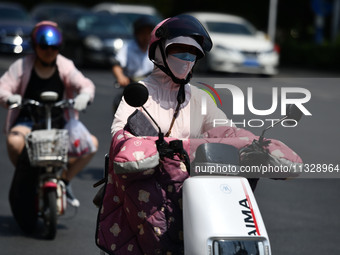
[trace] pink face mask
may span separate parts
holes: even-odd
[[[167,61],[169,68],[174,75],[176,77],[180,79],[185,79],[195,64],[196,56],[189,53],[182,53],[178,54],[168,55],[167,60]]]

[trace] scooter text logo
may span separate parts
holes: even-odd
[[[230,194],[232,191],[231,187],[227,184],[221,184],[220,187],[220,189],[223,193]]]
[[[258,116],[268,116],[274,113],[278,108],[282,116],[286,115],[287,104],[288,105],[294,104],[304,115],[308,116],[312,115],[305,105],[311,98],[311,94],[309,90],[301,87],[272,87],[271,92],[271,106],[267,109],[256,109],[254,106],[254,90],[252,86],[247,88],[246,96],[240,88],[232,84],[216,84],[213,86],[203,83],[199,83],[205,86],[205,88],[200,88],[208,94],[202,97],[201,106],[201,115],[207,115],[207,96],[209,95],[217,105],[215,97],[219,100],[221,107],[222,105],[221,94],[217,93],[216,89],[219,89],[228,94],[231,94],[233,103],[232,109],[233,115],[245,115],[245,107],[248,107],[249,112]],[[244,119],[241,121],[235,122],[231,119],[215,119],[213,125],[213,126],[230,125],[234,124],[238,126],[261,127],[265,126],[265,122],[269,122],[272,126],[278,119],[271,119],[267,118],[263,120],[264,119],[250,119],[248,120]],[[297,125],[297,121],[293,119],[286,119],[280,124],[285,127],[293,127]]]

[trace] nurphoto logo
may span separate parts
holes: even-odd
[[[228,94],[231,94],[233,103],[232,109],[233,115],[245,115],[245,106],[253,114],[259,116],[268,116],[274,113],[279,107],[281,115],[284,116],[287,114],[286,110],[288,105],[295,105],[305,116],[310,116],[313,114],[306,108],[305,104],[311,100],[311,92],[307,89],[299,87],[272,87],[271,96],[271,106],[267,109],[256,109],[254,106],[254,93],[253,87],[248,87],[247,90],[246,97],[242,90],[238,86],[231,84],[216,84],[213,86],[200,82],[205,88],[200,88],[208,94],[202,97],[201,102],[201,115],[207,115],[207,96],[209,95],[217,106],[217,102],[215,98],[217,98],[222,107],[222,102],[220,94],[215,89],[219,89]],[[265,120],[261,119],[252,119],[235,122],[231,119],[214,119],[214,126],[228,125],[233,124],[245,127],[247,126],[252,127],[263,127],[265,122],[265,121],[274,123],[279,119],[274,119],[266,118]],[[293,127],[297,125],[297,121],[293,119],[285,119],[281,124],[285,127]]]

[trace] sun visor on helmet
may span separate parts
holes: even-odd
[[[173,44],[183,44],[193,46],[199,50],[203,55],[203,56],[205,55],[203,50],[201,46],[198,43],[198,42],[191,37],[185,36],[181,36],[166,40],[165,45],[165,49],[169,46]]]
[[[36,44],[41,45],[60,46],[62,43],[62,36],[58,28],[48,25],[42,25],[35,31],[34,32],[33,37]]]
[[[203,51],[209,52],[212,47],[212,43],[211,39],[209,35],[201,23],[195,18],[192,16],[183,14],[174,17],[165,21],[156,31],[156,37],[170,39],[181,36],[189,36],[195,39],[202,47]]]

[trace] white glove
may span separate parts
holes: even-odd
[[[78,110],[79,111],[85,110],[90,100],[90,95],[85,93],[77,95],[74,101],[74,109]]]
[[[18,94],[13,94],[15,95],[10,96],[7,101],[7,102],[9,105],[16,104],[21,105],[22,100],[22,96]]]

